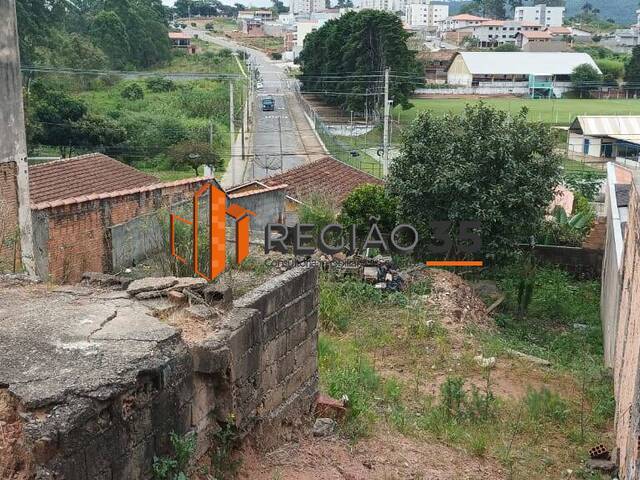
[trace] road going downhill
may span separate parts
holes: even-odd
[[[237,184],[254,179],[266,178],[327,155],[324,148],[312,129],[294,92],[296,81],[285,74],[282,65],[271,60],[262,52],[236,44],[228,39],[209,35],[204,31],[197,31],[199,38],[235,50],[243,50],[248,54],[250,63],[259,71],[263,88],[255,91],[253,121],[249,128],[250,144],[243,159],[238,148],[234,149],[234,165],[230,166],[223,182],[225,185]],[[262,98],[271,97],[275,102],[275,111],[262,111]],[[235,181],[231,178],[235,167]]]

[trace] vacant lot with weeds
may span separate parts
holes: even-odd
[[[517,289],[521,272],[513,266],[493,273],[492,278],[507,298],[491,320],[480,301],[458,277],[446,272],[422,271],[406,293],[384,293],[360,282],[322,278],[320,311],[323,332],[319,346],[322,389],[337,398],[347,395],[351,409],[341,427],[341,435],[354,444],[391,433],[421,444],[435,441],[483,461],[492,471],[491,478],[601,478],[583,469],[588,449],[599,442],[611,446],[611,425],[614,407],[611,381],[603,371],[601,334],[599,322],[599,282],[579,281],[554,268],[538,268],[530,306],[524,316],[517,315]],[[513,355],[513,349],[552,362],[548,368]],[[428,472],[424,464],[416,467],[416,474]],[[485,473],[472,478],[488,478]]]

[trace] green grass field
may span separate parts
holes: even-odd
[[[497,98],[493,99],[482,99],[485,103],[513,113],[518,113],[523,106],[529,109],[529,120],[536,121],[557,125],[568,125],[578,115],[640,115],[640,100],[631,99],[627,100],[565,99],[546,100],[542,99]],[[405,124],[411,121],[420,111],[428,109],[442,114],[450,112],[457,113],[462,112],[466,104],[480,101],[475,99],[411,99],[415,107],[404,111],[400,108],[394,109],[394,119],[399,115],[401,123]]]

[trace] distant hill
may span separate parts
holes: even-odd
[[[566,0],[566,15],[570,17],[578,13],[581,7],[588,1],[596,8],[600,10],[600,17],[604,20],[611,19],[622,25],[629,25],[636,22],[636,9],[638,9],[638,0]],[[463,5],[471,2],[463,1],[449,1],[451,15],[456,14]],[[534,3],[544,3],[543,0],[539,0]],[[528,2],[532,4],[535,2]]]

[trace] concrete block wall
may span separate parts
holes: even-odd
[[[219,400],[212,412],[220,422],[233,422],[242,432],[252,431],[259,445],[266,446],[277,444],[281,436],[286,434],[286,425],[295,424],[310,411],[318,390],[317,355],[318,323],[318,297],[317,268],[298,267],[272,279],[234,302],[234,309],[227,314],[219,326],[218,332],[202,344],[193,347],[195,373],[209,377],[220,388],[215,397]]]
[[[299,267],[273,278],[236,301],[231,310],[213,325],[211,335],[194,343],[186,344],[177,331],[158,343],[141,362],[129,363],[127,358],[121,358],[124,376],[137,379],[125,385],[115,384],[107,377],[103,386],[83,390],[83,378],[78,378],[77,388],[57,400],[54,405],[18,405],[10,412],[4,411],[3,391],[0,387],[0,420],[9,422],[9,430],[23,436],[12,445],[22,457],[20,473],[27,478],[61,478],[73,480],[151,479],[154,457],[171,456],[170,433],[196,432],[198,443],[194,462],[206,454],[213,445],[214,434],[226,425],[234,425],[240,434],[259,447],[275,446],[288,436],[290,428],[298,426],[313,407],[318,388],[317,356],[318,284],[316,267]],[[5,451],[0,448],[0,477],[9,479],[17,466],[3,465]],[[21,418],[34,419],[23,422]]]

